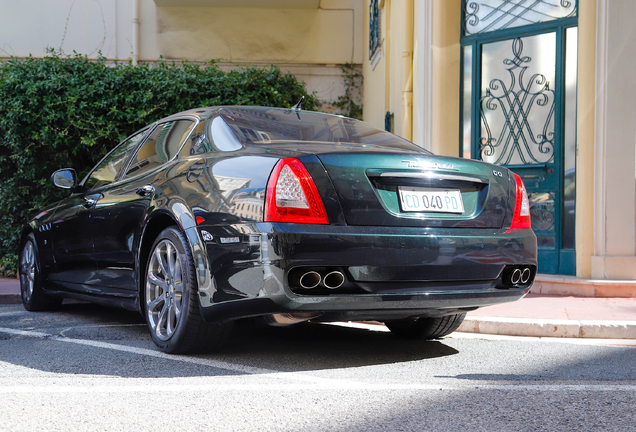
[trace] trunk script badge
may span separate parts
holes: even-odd
[[[455,168],[453,164],[446,164],[434,162],[425,162],[406,160],[401,161],[407,163],[409,168],[414,168],[435,169],[448,170],[459,171],[459,168]]]

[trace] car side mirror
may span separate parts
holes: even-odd
[[[65,189],[74,189],[77,185],[77,175],[75,170],[71,168],[61,169],[56,171],[52,174],[51,179],[52,183],[56,186]]]

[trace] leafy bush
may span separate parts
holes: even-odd
[[[341,68],[345,89],[345,93],[339,96],[337,100],[332,103],[336,109],[345,116],[362,120],[363,109],[362,100],[361,89],[363,81],[363,76],[359,71],[354,64],[346,62]]]
[[[74,167],[81,178],[114,145],[141,127],[167,115],[192,108],[219,105],[251,105],[291,107],[304,95],[303,109],[315,109],[318,104],[317,96],[307,94],[303,84],[290,74],[284,74],[277,68],[242,67],[224,73],[213,61],[203,65],[187,63],[179,64],[161,62],[154,64],[107,63],[104,58],[94,62],[81,55],[66,56],[53,52],[44,58],[11,59],[0,63],[0,273],[15,276],[20,228],[37,209],[64,196],[64,191],[54,187],[50,182],[51,172],[64,167]]]

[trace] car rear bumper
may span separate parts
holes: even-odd
[[[362,227],[272,223],[235,225],[236,232],[216,232],[213,227],[201,227],[210,233],[205,247],[213,282],[210,289],[200,291],[202,314],[208,320],[228,319],[282,312],[321,312],[325,320],[374,319],[408,316],[436,316],[519,299],[529,291],[536,272],[536,238],[532,230],[519,230],[511,233],[490,229],[441,229]],[[328,289],[323,286],[305,290],[295,285],[294,272],[315,271],[324,273],[334,270],[340,271],[346,278],[340,289]],[[530,279],[524,284],[504,284],[505,276],[520,265],[533,269]]]

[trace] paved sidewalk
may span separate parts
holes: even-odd
[[[636,298],[598,298],[531,294],[516,302],[484,307],[470,313],[458,331],[463,332],[517,336],[581,338],[622,339],[636,339]],[[0,304],[17,304],[21,302],[20,297],[19,280],[0,278]]]
[[[516,302],[484,307],[469,313],[458,331],[474,333],[540,337],[595,338],[610,339],[636,339],[636,298],[602,298],[530,294],[524,298]]]

